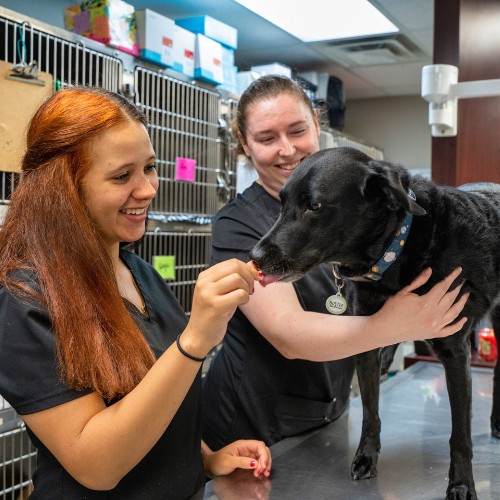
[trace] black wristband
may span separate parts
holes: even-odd
[[[180,338],[181,334],[179,334],[176,341],[177,346],[180,352],[186,357],[194,361],[201,363],[206,359],[206,357],[202,358],[196,357],[186,352],[182,347],[180,343]]]

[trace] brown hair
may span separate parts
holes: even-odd
[[[56,339],[58,360],[62,379],[73,389],[92,388],[108,400],[132,391],[154,362],[154,355],[128,312],[119,292],[111,259],[103,241],[85,206],[81,189],[83,178],[91,165],[87,153],[89,143],[105,130],[134,119],[147,126],[147,120],[140,110],[121,96],[98,88],[73,88],[57,92],[42,105],[31,120],[27,133],[27,148],[22,164],[22,178],[11,199],[11,204],[0,235],[0,283],[19,295],[36,299],[47,307]],[[28,269],[36,274],[40,289],[39,294],[20,280],[16,269]]]
[[[315,113],[312,102],[299,83],[283,75],[265,75],[252,82],[241,95],[237,108],[236,113],[232,121],[232,132],[238,143],[235,149],[236,154],[245,154],[241,143],[239,139],[240,136],[246,140],[246,123],[248,107],[255,103],[260,101],[274,98],[282,94],[289,94],[295,96],[300,100],[302,100],[314,116]]]

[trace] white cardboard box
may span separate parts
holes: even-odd
[[[200,16],[188,18],[177,19],[175,23],[195,33],[204,35],[215,40],[228,47],[233,49],[237,49],[237,29],[226,24],[210,16]]]
[[[196,38],[195,34],[177,25],[174,28],[173,60],[172,69],[191,78],[194,78],[194,73]]]
[[[159,14],[149,9],[145,9],[136,12],[138,40],[140,57],[149,61],[162,65],[172,67],[174,60],[173,44],[174,36],[175,22],[171,19],[165,16]]]
[[[270,64],[265,65],[253,66],[251,67],[251,71],[257,72],[262,76],[272,74],[278,74],[286,76],[291,78],[292,74],[291,68],[280,63],[275,62]]]
[[[223,83],[222,52],[221,44],[218,42],[201,34],[196,34],[196,40],[195,63],[195,78],[215,85],[219,85]]]

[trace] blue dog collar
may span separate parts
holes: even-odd
[[[411,212],[407,212],[390,245],[388,246],[383,255],[376,263],[372,265],[369,271],[363,275],[353,279],[356,280],[362,278],[369,281],[378,281],[382,278],[383,274],[397,259],[402,252],[410,231],[413,215]],[[414,200],[416,200],[416,196],[412,190],[408,188],[408,196]]]

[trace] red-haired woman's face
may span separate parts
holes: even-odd
[[[92,218],[100,229],[102,235],[109,246],[118,248],[120,242],[130,242],[139,240],[145,232],[146,212],[151,201],[155,197],[158,187],[158,176],[154,165],[155,154],[146,129],[140,122],[131,121],[106,131],[90,144],[88,149],[91,159],[91,165],[82,182],[84,200]]]

